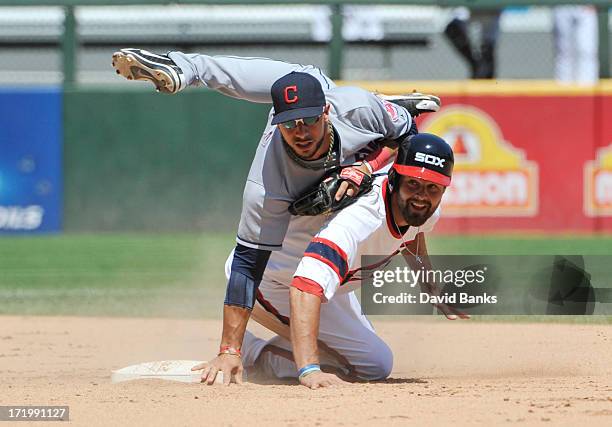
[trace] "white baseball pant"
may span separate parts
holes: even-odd
[[[327,302],[322,304],[320,316],[319,340],[343,356],[354,369],[354,373],[358,378],[366,380],[379,380],[390,376],[393,364],[393,356],[390,348],[375,332],[367,317],[361,313],[360,304],[354,292],[350,292],[336,295]],[[282,337],[277,336],[268,341],[256,337],[247,331],[242,348],[243,365],[247,368],[253,366],[267,344],[286,351],[264,353],[258,362],[258,368],[278,378],[297,378],[297,368],[290,354],[292,345]],[[290,315],[289,284],[283,284],[267,279],[265,275],[259,287],[259,301],[279,318],[287,321]],[[226,276],[228,276],[234,254],[230,254],[225,266]],[[320,360],[324,364],[331,364],[335,368],[343,365],[330,363],[326,360]]]

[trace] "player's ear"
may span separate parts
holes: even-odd
[[[328,104],[327,102],[324,108],[323,113],[326,117],[329,114],[330,106],[329,102]]]

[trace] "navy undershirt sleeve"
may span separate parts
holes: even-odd
[[[231,268],[231,272],[226,291],[225,301],[225,305],[237,306],[245,308],[252,309],[254,305],[256,296],[256,292],[263,276],[264,271],[271,253],[271,251],[251,248],[238,244],[235,249]]]

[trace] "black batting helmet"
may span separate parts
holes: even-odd
[[[448,143],[443,139],[433,134],[421,133],[401,142],[396,160],[393,166],[394,175],[410,176],[433,182],[445,186],[450,185],[454,161],[454,157],[452,149]]]

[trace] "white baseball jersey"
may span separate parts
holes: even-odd
[[[248,247],[276,251],[281,249],[291,218],[287,207],[313,185],[320,181],[327,169],[340,165],[351,165],[377,149],[379,141],[399,138],[408,132],[412,123],[411,115],[403,108],[382,100],[370,92],[354,87],[337,87],[319,68],[260,58],[247,58],[193,54],[174,52],[168,55],[183,71],[188,84],[201,84],[230,96],[255,102],[272,103],[270,88],[278,78],[295,71],[309,73],[320,81],[330,108],[329,117],[334,129],[336,151],[332,163],[323,168],[323,159],[310,162],[298,162],[291,157],[277,127],[271,124],[273,110],[269,115],[267,124],[262,135],[245,185],[241,218],[236,242]]]
[[[409,227],[402,237],[394,222],[387,191],[386,179],[377,178],[374,190],[361,198],[353,205],[334,216],[309,243],[294,275],[312,280],[321,286],[325,297],[328,301],[339,291],[348,292],[361,285],[361,279],[369,276],[373,270],[380,268],[399,252],[405,242],[413,241],[417,234],[430,232],[439,218],[439,208],[421,227]],[[365,255],[373,256],[369,265],[362,265],[362,258]]]
[[[272,252],[259,287],[257,299],[270,312],[285,323],[289,321],[290,311],[290,287],[295,275],[317,282],[322,289],[327,302],[321,306],[319,332],[319,337],[326,345],[340,353],[355,368],[359,377],[369,380],[385,378],[389,375],[393,362],[392,352],[382,339],[378,337],[365,315],[361,314],[361,307],[353,290],[361,284],[361,278],[366,277],[370,269],[379,268],[399,251],[404,242],[412,241],[419,232],[430,232],[439,218],[439,209],[423,226],[407,228],[402,240],[393,223],[386,187],[386,176],[376,178],[373,190],[362,196],[353,204],[329,217],[292,217],[282,250]],[[291,350],[291,344],[277,337],[267,342],[247,333],[242,348],[245,367],[254,364],[267,344]],[[293,359],[276,354],[269,354],[259,363],[279,378],[297,376],[297,369]],[[361,255],[374,256],[374,265],[362,266]],[[229,278],[233,254],[229,255],[225,268]]]

